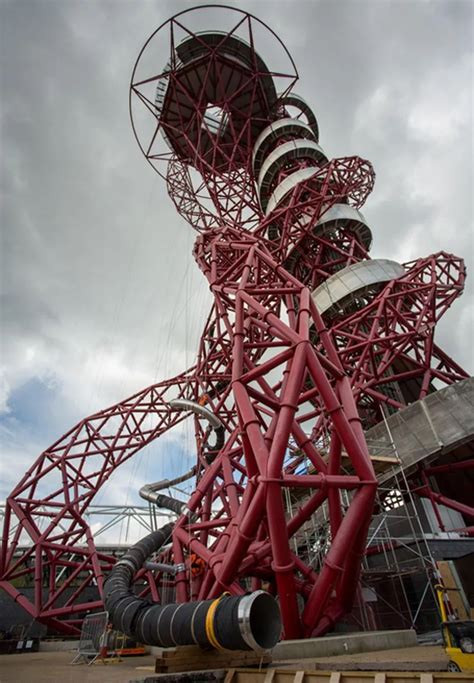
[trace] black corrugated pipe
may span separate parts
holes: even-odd
[[[220,649],[250,649],[261,652],[271,649],[279,641],[281,630],[281,619],[278,605],[271,595],[261,590],[244,596],[225,595],[213,600],[175,604],[160,605],[138,597],[132,591],[132,581],[135,574],[144,564],[148,557],[159,549],[169,538],[174,524],[167,524],[161,529],[150,534],[129,549],[125,555],[118,561],[104,585],[105,608],[108,612],[114,628],[143,643],[165,647],[193,644]]]
[[[281,630],[281,619],[278,605],[271,595],[263,591],[241,596],[224,595],[217,599],[190,603],[160,605],[138,597],[132,591],[133,576],[145,565],[175,573],[185,567],[176,565],[155,565],[146,562],[148,557],[159,550],[171,535],[174,525],[170,523],[150,534],[129,549],[116,564],[104,585],[104,595],[105,607],[115,628],[143,643],[165,647],[176,645],[196,644],[205,647],[232,649],[251,649],[262,652],[272,648],[279,641]],[[198,468],[194,467],[183,475],[171,481],[166,480],[143,486],[140,490],[140,496],[162,508],[166,508],[181,516],[185,511],[187,504],[157,491],[187,480],[196,473]],[[205,408],[191,401],[181,399],[169,403],[175,408],[194,412],[207,419],[216,436],[216,444],[207,446],[205,457],[209,463],[215,458],[225,442],[224,427],[218,418]]]

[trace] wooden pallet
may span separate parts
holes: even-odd
[[[473,683],[473,673],[432,672],[418,672],[409,671],[403,672],[331,671],[308,671],[292,669],[270,669],[266,671],[246,669],[229,669],[223,683]]]
[[[182,646],[172,649],[163,651],[162,655],[156,659],[155,670],[156,673],[173,673],[219,669],[224,669],[245,667],[249,666],[254,667],[261,667],[271,663],[271,655],[260,656],[251,651],[236,651],[224,650],[220,651],[212,650],[204,650],[196,646],[190,646]]]

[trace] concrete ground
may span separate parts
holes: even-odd
[[[70,665],[74,656],[74,652],[40,652],[8,655],[0,655],[0,683],[96,683],[126,683],[143,679],[151,675],[154,667],[155,657],[150,655],[126,658],[120,663],[104,665],[100,663],[89,666],[83,665]],[[399,650],[388,650],[330,657],[320,657],[316,659],[288,662],[283,665],[298,669],[321,669],[334,671],[351,669],[386,670],[422,670],[427,671],[446,670],[447,659],[441,646],[418,646]],[[279,669],[283,664],[277,664]]]
[[[104,665],[100,663],[89,666],[84,664],[70,665],[76,652],[46,652],[0,655],[0,683],[97,683],[127,683],[131,680],[139,680],[150,675],[150,671],[137,670],[137,667],[147,666],[154,670],[155,657],[150,655],[123,658],[122,662]]]

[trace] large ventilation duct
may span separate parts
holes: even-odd
[[[281,620],[277,603],[271,595],[263,591],[258,591],[242,596],[224,595],[217,599],[185,603],[160,605],[136,596],[131,589],[135,573],[146,563],[148,557],[160,549],[168,541],[174,525],[168,524],[161,529],[150,534],[136,544],[118,561],[104,585],[104,601],[114,628],[143,643],[165,647],[192,644],[220,649],[265,651],[274,647],[281,635]]]
[[[159,530],[151,533],[132,547],[127,552],[116,564],[104,585],[104,601],[114,627],[140,642],[165,647],[194,644],[204,647],[235,650],[250,649],[260,653],[270,649],[278,642],[281,632],[281,621],[278,605],[271,595],[261,590],[244,596],[224,595],[217,599],[186,603],[160,605],[138,597],[132,591],[133,577],[142,567],[174,574],[184,569],[184,565],[172,565],[151,562],[147,559],[159,550],[170,538],[174,524],[167,524]],[[168,509],[179,515],[187,512],[185,503],[158,491],[186,480],[196,473],[197,468],[193,467],[189,471],[177,478],[143,486],[140,490],[140,496],[159,507]],[[209,454],[216,456],[224,442],[224,428],[220,420],[211,411],[192,401],[181,399],[169,402],[174,409],[188,410],[208,420],[216,435],[216,443],[210,449]]]

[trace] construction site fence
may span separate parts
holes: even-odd
[[[83,620],[78,650],[72,664],[78,664],[84,662],[88,664],[92,664],[96,660],[100,653],[100,649],[104,640],[104,635],[106,632],[109,616],[107,611],[97,613],[89,614]]]

